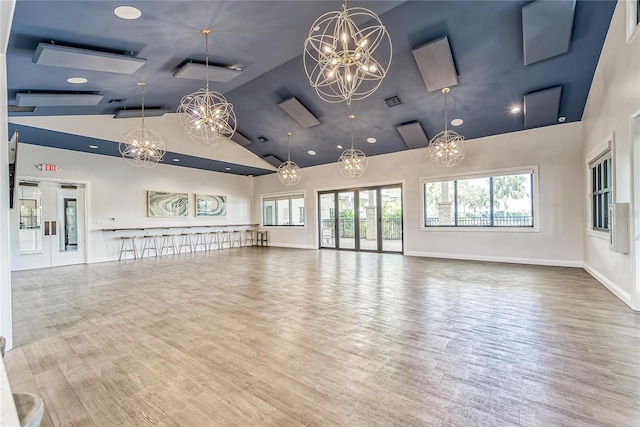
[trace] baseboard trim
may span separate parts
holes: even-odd
[[[438,253],[434,252],[405,251],[405,255],[410,256],[451,259],[475,261],[480,261],[506,263],[518,264],[537,265],[552,266],[565,267],[582,268],[584,264],[580,261],[547,259],[527,258],[501,257],[497,256],[488,256],[464,254]]]
[[[267,245],[274,247],[288,248],[305,249],[317,249],[317,247],[312,245],[305,245],[291,244],[275,243],[271,243],[271,242]]]
[[[638,311],[634,306],[630,294],[622,289],[612,281],[603,275],[593,267],[583,262],[583,269],[594,278],[604,286],[612,293],[633,310]]]

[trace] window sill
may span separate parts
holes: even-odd
[[[459,227],[453,226],[449,227],[445,226],[433,227],[427,227],[421,226],[420,231],[437,232],[482,232],[505,233],[540,233],[540,227]]]
[[[587,235],[604,240],[609,240],[609,234],[608,232],[598,231],[591,229],[586,229],[586,231]]]

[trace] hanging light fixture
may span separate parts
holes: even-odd
[[[295,163],[290,160],[290,149],[291,133],[288,133],[288,160],[280,165],[277,170],[278,176],[280,181],[286,186],[292,186],[296,185],[300,182],[301,178],[301,171],[299,166]]]
[[[442,166],[451,167],[460,163],[465,158],[465,148],[464,137],[453,131],[448,130],[447,105],[447,95],[451,89],[443,87],[442,92],[444,95],[445,130],[434,136],[429,143],[431,161],[437,163]]]
[[[368,97],[379,87],[389,68],[392,57],[392,46],[389,34],[378,16],[370,10],[357,7],[348,9],[346,0],[341,11],[326,12],[314,22],[305,43],[304,66],[311,85],[322,99],[328,102],[336,103],[345,101],[348,105],[353,101]],[[366,23],[366,27],[361,29],[356,25],[355,20]]]
[[[138,85],[141,89],[142,94],[141,123],[141,127],[136,127],[129,130],[122,138],[119,145],[119,150],[123,158],[130,164],[137,167],[152,168],[156,166],[162,159],[166,150],[165,144],[158,134],[151,130],[145,128],[144,105],[144,94],[145,82],[139,82]]]
[[[183,97],[177,110],[184,132],[190,136],[192,140],[202,145],[215,146],[230,140],[236,129],[236,117],[232,106],[222,94],[209,90],[209,76],[208,37],[212,30],[204,29],[199,32],[205,36],[205,63],[206,87]]]
[[[368,161],[365,154],[360,150],[354,148],[354,135],[353,122],[355,118],[354,114],[349,116],[351,131],[351,148],[344,151],[341,155],[338,161],[338,168],[340,172],[344,177],[352,179],[357,178],[363,175],[367,167]]]

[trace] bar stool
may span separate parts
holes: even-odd
[[[180,236],[180,243],[177,249],[178,254],[182,253],[182,248],[186,247],[187,249],[188,247],[189,252],[193,252],[192,242],[191,237],[192,235],[189,233],[181,233]]]
[[[215,250],[219,250],[222,248],[222,244],[224,233],[221,231],[212,231],[211,234],[210,246],[210,250],[212,249],[215,244]]]
[[[255,230],[253,229],[246,229],[245,232],[244,246],[252,246],[254,245],[255,235],[254,237]],[[249,245],[247,245],[247,242],[249,242]]]
[[[236,247],[240,248],[242,245],[242,234],[240,230],[234,230],[232,231],[231,240],[231,247]]]
[[[255,233],[257,234],[256,241],[256,245],[263,246],[268,246],[268,231],[264,230],[259,230]]]
[[[140,256],[140,258],[144,258],[145,252],[148,252],[153,251],[155,256],[157,257],[159,253],[157,241],[157,236],[155,235],[147,235],[143,236],[144,241],[142,250]]]
[[[195,240],[193,244],[193,250],[195,253],[198,249],[198,247],[201,247],[203,251],[208,250],[208,246],[206,241],[206,237],[207,233],[202,232],[198,232],[194,234]]]
[[[222,238],[220,242],[220,249],[224,249],[225,242],[228,246],[230,249],[232,246],[231,236],[231,232],[226,230],[221,232],[222,234]]]
[[[122,243],[121,244],[120,252],[119,257],[120,262],[124,256],[125,261],[127,252],[133,252],[134,259],[138,259],[135,243],[135,236],[121,236],[120,238]]]
[[[175,235],[173,234],[164,234],[160,237],[162,237],[162,241],[160,249],[160,253],[161,257],[164,253],[165,249],[168,251],[171,250],[172,255],[176,255],[175,239]]]

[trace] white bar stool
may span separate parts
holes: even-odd
[[[162,241],[160,249],[160,255],[162,256],[166,250],[168,255],[168,251],[171,250],[171,254],[174,255],[178,252],[176,252],[175,241],[175,235],[173,234],[163,234],[162,237]]]
[[[159,253],[157,239],[157,235],[145,235],[143,237],[144,241],[142,250],[139,258],[144,258],[145,252],[149,253],[153,250],[155,256],[157,257]]]
[[[246,229],[245,232],[244,246],[253,246],[254,244],[255,238],[254,233],[255,235],[255,230],[253,229]],[[247,245],[247,242],[249,242],[249,245]]]
[[[134,259],[138,259],[135,243],[135,236],[121,236],[120,238],[122,243],[121,244],[120,252],[119,257],[119,261],[126,258],[126,254],[133,251]]]
[[[184,233],[180,234],[180,242],[176,253],[181,254],[183,248],[187,248],[189,252],[193,252],[192,242],[191,237],[192,235],[189,233]]]

